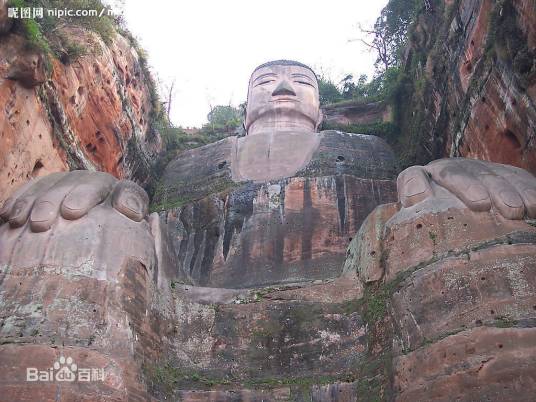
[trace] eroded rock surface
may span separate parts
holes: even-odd
[[[432,180],[432,195],[410,207],[397,202],[378,206],[364,221],[338,270],[320,279],[305,273],[299,281],[277,276],[277,260],[265,263],[271,275],[226,272],[236,283],[250,285],[204,287],[181,283],[188,278],[172,261],[177,257],[172,243],[165,244],[170,231],[155,213],[145,219],[147,197],[142,190],[122,191],[134,183],[116,182],[106,199],[77,220],[56,219],[48,230],[35,232],[33,211],[27,223],[20,226],[12,219],[0,228],[2,279],[2,315],[0,356],[18,376],[6,378],[1,387],[12,399],[52,397],[67,401],[83,396],[87,400],[143,400],[172,398],[189,401],[204,400],[303,401],[448,400],[452,394],[464,402],[482,397],[498,400],[522,400],[535,385],[533,352],[536,296],[536,229],[530,220],[507,220],[497,209],[477,213]],[[90,384],[28,386],[23,377],[29,354],[42,367],[65,355],[77,359],[78,364],[99,365],[107,371],[106,381]],[[209,205],[191,219],[200,228],[211,230],[210,219],[224,212],[207,213],[211,204],[200,199],[183,210]],[[300,195],[305,180],[320,182],[324,179],[305,177],[288,178],[287,196],[294,182]],[[318,217],[328,229],[331,221],[341,223],[337,209],[332,214]],[[263,209],[276,199],[259,199],[251,205]],[[87,172],[63,174],[68,183]],[[344,188],[359,198],[360,193],[346,181]],[[329,192],[312,199],[333,201]],[[139,206],[141,216],[123,206]],[[277,277],[269,288],[261,281]],[[341,175],[344,179],[360,180],[353,175]],[[251,184],[256,191],[268,184]],[[266,239],[274,234],[265,228]],[[329,210],[327,201],[321,210]]]
[[[536,278],[534,268],[536,264],[536,230],[529,220],[506,220],[497,210],[474,213],[463,205],[434,188],[434,192],[439,196],[400,210],[394,205],[379,206],[368,218],[350,248],[350,258],[347,262],[346,272],[356,272],[366,284],[364,291],[370,301],[385,303],[385,315],[379,325],[386,327],[386,319],[392,323],[392,344],[394,380],[393,398],[400,401],[481,400],[529,400],[527,392],[536,386],[536,362],[530,350],[534,345],[534,326],[536,322]],[[373,254],[377,252],[381,255],[377,260]]]
[[[47,72],[46,61],[42,54],[28,50],[24,39],[13,32],[3,36],[0,42],[0,102],[3,106],[0,121],[0,150],[0,203],[4,201],[14,190],[32,178],[55,172],[77,169],[98,170],[108,172],[120,178],[132,178],[144,184],[149,177],[150,161],[161,149],[162,145],[158,134],[150,128],[149,122],[152,109],[150,94],[138,55],[127,39],[118,34],[108,46],[97,35],[79,28],[66,26],[61,28],[61,34],[73,41],[83,42],[88,54],[70,63],[63,64],[57,59],[51,60],[51,72]]]
[[[158,399],[238,401],[292,400],[296,401],[415,400],[522,400],[536,388],[534,347],[536,315],[536,229],[529,217],[534,217],[534,179],[521,180],[519,171],[468,161],[445,160],[427,167],[416,167],[398,176],[399,203],[395,203],[395,160],[391,150],[381,138],[329,131],[312,134],[306,150],[294,151],[301,159],[292,162],[293,149],[275,156],[269,152],[297,143],[283,135],[292,133],[293,120],[277,121],[275,113],[255,127],[253,149],[240,148],[240,139],[231,138],[182,154],[168,166],[155,196],[155,207],[162,212],[146,217],[148,196],[132,183],[112,181],[82,214],[74,213],[57,190],[70,190],[86,172],[71,172],[64,186],[42,189],[9,206],[9,222],[0,227],[0,318],[0,357],[11,369],[0,385],[9,399],[104,400],[145,400]],[[32,363],[46,370],[57,359],[67,354],[79,364],[105,368],[106,380],[90,384],[47,384],[42,387],[24,382],[25,368]],[[277,61],[285,74],[274,76],[272,96],[286,107],[295,100],[276,98],[290,95],[294,68],[309,68],[291,61]],[[77,87],[71,112],[93,100]],[[483,183],[486,196],[473,198],[475,186]],[[265,127],[271,125],[289,130],[266,135]],[[303,115],[302,123],[312,129],[316,120]],[[82,191],[74,200],[84,200]]]
[[[459,1],[430,1],[430,8],[422,8],[406,53],[405,70],[408,75],[421,77],[419,82],[401,98],[397,106],[403,117],[399,120],[402,137],[400,151],[401,155],[406,154],[408,164],[423,163],[448,155],[475,158],[522,167],[534,174],[536,170],[535,148],[536,119],[535,98],[536,93],[535,76],[536,70],[534,50],[536,41],[536,6],[532,0],[511,0],[498,2],[490,0],[463,0]]]
[[[0,227],[1,246],[0,251],[1,284],[0,359],[10,369],[2,374],[1,387],[3,396],[9,400],[101,400],[105,401],[128,400],[146,401],[150,399],[143,377],[143,367],[146,362],[158,359],[165,350],[167,337],[171,334],[170,320],[174,311],[169,292],[169,278],[164,267],[161,249],[157,247],[159,235],[158,219],[134,221],[111,206],[111,197],[75,222],[59,216],[49,231],[33,232],[29,222],[15,229],[7,222]],[[73,384],[54,381],[29,383],[26,379],[28,366],[47,372],[61,356],[72,358],[79,368],[103,369],[106,374],[105,378],[91,382],[77,381]]]
[[[334,278],[340,274],[348,243],[367,215],[375,206],[395,199],[394,184],[395,161],[390,149],[383,140],[373,136],[353,135],[332,131],[320,132],[320,143],[308,164],[293,177],[263,182],[236,182],[232,177],[233,137],[186,153],[168,165],[156,201],[159,208],[167,209],[161,215],[167,227],[179,261],[181,272],[191,282],[205,286],[234,287],[247,287],[308,280]]]
[[[362,125],[389,122],[392,120],[392,111],[390,106],[381,102],[364,103],[347,101],[348,102],[341,102],[340,104],[326,105],[321,108],[323,113],[324,118],[323,123],[329,125],[339,125],[337,126],[364,124]]]

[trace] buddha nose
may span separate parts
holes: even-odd
[[[283,95],[296,96],[296,94],[291,85],[288,81],[284,80],[279,83],[279,84],[274,90],[272,93],[272,96]]]

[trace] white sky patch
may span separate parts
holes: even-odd
[[[205,121],[211,105],[226,104],[237,105],[246,100],[249,76],[256,66],[270,60],[281,59],[293,59],[309,65],[318,73],[322,72],[337,82],[349,73],[357,77],[362,74],[372,75],[375,55],[371,53],[358,41],[348,41],[360,37],[358,25],[371,26],[388,0],[332,0],[328,2],[297,0],[273,0],[264,2],[253,0],[193,0],[177,1],[153,0],[149,2],[134,0],[126,0],[124,8],[127,25],[149,55],[150,65],[161,83],[165,86],[175,80],[175,94],[172,106],[171,120],[174,124],[184,126],[201,126]]]

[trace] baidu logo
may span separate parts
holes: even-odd
[[[56,372],[55,377],[56,381],[74,381],[76,378],[77,365],[73,361],[71,357],[67,357],[66,360],[62,355],[59,360],[54,363],[53,367]]]
[[[81,368],[76,365],[71,357],[60,356],[59,361],[54,362],[53,366],[46,370],[41,370],[31,367],[26,369],[26,381],[33,382],[72,382],[77,381],[81,382],[102,381],[104,380],[104,368]]]

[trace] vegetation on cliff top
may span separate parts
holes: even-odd
[[[320,77],[319,87],[321,104],[343,105],[347,102],[362,103],[382,102],[391,105],[393,109],[394,121],[387,123],[361,124],[343,126],[324,125],[323,129],[339,129],[344,131],[377,135],[385,139],[392,145],[399,156],[401,166],[406,166],[415,162],[409,154],[413,155],[413,151],[408,151],[400,145],[401,133],[401,120],[400,116],[405,114],[405,109],[415,77],[411,77],[407,72],[407,49],[414,33],[417,19],[420,14],[430,12],[431,1],[413,0],[390,0],[383,10],[371,29],[361,29],[366,38],[360,40],[372,50],[376,56],[374,77],[368,82],[366,75],[361,75],[356,82],[351,74],[346,77],[337,84],[324,77]]]
[[[534,52],[528,48],[526,35],[522,31],[512,0],[495,0],[488,27],[485,56],[472,69],[470,85],[465,98],[460,101],[459,110],[452,113],[443,110],[445,105],[439,105],[440,110],[435,110],[436,94],[445,92],[452,81],[452,69],[459,47],[464,45],[465,28],[461,26],[460,0],[448,4],[440,0],[390,0],[371,29],[362,31],[370,37],[364,41],[376,54],[376,74],[369,83],[363,76],[356,83],[350,75],[336,85],[331,82],[322,82],[320,86],[322,102],[339,104],[349,99],[356,102],[368,103],[380,101],[392,105],[393,121],[387,125],[359,125],[344,127],[330,127],[352,132],[365,132],[379,135],[388,141],[397,154],[401,168],[417,164],[425,164],[444,155],[447,138],[463,128],[471,109],[471,99],[480,89],[486,72],[498,61],[512,71],[516,85],[522,92],[536,76],[536,58]]]
[[[158,177],[165,166],[178,152],[210,143],[236,133],[242,121],[243,110],[229,106],[214,106],[208,116],[208,123],[198,130],[187,131],[172,124],[166,112],[166,106],[158,92],[158,86],[151,73],[147,54],[133,35],[126,29],[121,15],[114,16],[108,7],[99,0],[11,0],[8,6],[18,9],[43,9],[42,16],[31,14],[31,18],[16,18],[13,31],[25,36],[27,48],[40,52],[43,56],[48,73],[52,72],[52,59],[56,59],[65,64],[70,64],[82,56],[100,52],[98,46],[76,40],[66,29],[79,28],[95,33],[106,44],[110,44],[117,33],[127,39],[138,55],[138,60],[144,76],[144,81],[147,86],[151,103],[150,126],[149,130],[160,134],[164,143],[164,151],[153,165],[153,176]],[[67,16],[60,17],[48,14],[48,10],[91,10],[103,15]],[[150,193],[155,189],[147,188]]]
[[[153,122],[155,129],[161,134],[165,147],[165,152],[159,163],[160,167],[157,170],[165,168],[165,166],[171,159],[184,150],[191,149],[211,143],[232,135],[240,134],[240,129],[243,119],[243,114],[244,106],[240,109],[227,105],[219,105],[212,108],[207,117],[208,122],[199,129],[191,129],[187,130],[179,126],[174,125],[163,111],[163,107],[160,106],[158,114],[154,117]]]
[[[453,68],[457,69],[460,53],[465,45],[467,32],[460,0],[449,3],[439,0],[416,1],[417,6],[407,27],[405,40],[400,57],[397,75],[386,101],[392,105],[395,129],[398,133],[391,143],[399,159],[402,168],[417,164],[425,164],[432,160],[445,156],[446,144],[458,133],[462,133],[472,110],[472,99],[478,96],[490,71],[499,65],[509,71],[512,77],[512,83],[522,93],[536,77],[536,58],[533,50],[529,49],[527,38],[522,29],[513,0],[494,0],[486,33],[485,55],[472,64],[469,86],[463,98],[459,100],[455,110],[448,110],[450,104],[445,96],[441,104],[436,105],[438,95],[452,90],[457,78],[452,76]],[[400,1],[391,0],[387,7]]]
[[[427,5],[421,0],[390,0],[381,12],[372,28],[368,29],[361,28],[361,32],[365,37],[359,40],[368,47],[376,55],[375,66],[376,70],[373,79],[367,82],[367,75],[361,75],[356,82],[352,75],[348,75],[336,85],[330,80],[323,76],[319,76],[319,90],[322,104],[331,104],[351,99],[367,102],[389,99],[395,89],[403,60],[403,53],[408,42],[408,32],[417,15]]]
[[[120,20],[112,18],[107,11],[101,16],[90,15],[82,17],[75,17],[65,16],[60,18],[56,16],[47,14],[47,10],[61,10],[65,9],[76,10],[107,10],[100,0],[10,0],[9,7],[20,9],[26,8],[43,10],[42,18],[32,14],[32,18],[23,18],[15,19],[15,30],[19,32],[25,36],[29,47],[42,52],[47,56],[51,56],[57,58],[64,63],[69,63],[88,52],[87,47],[69,37],[62,32],[61,28],[67,26],[77,26],[96,33],[106,43],[110,43]]]
[[[160,133],[165,148],[153,166],[153,175],[156,179],[161,178],[166,166],[183,151],[195,148],[215,142],[232,135],[242,135],[241,126],[245,105],[235,108],[229,105],[214,106],[207,116],[208,122],[199,129],[185,129],[179,126],[175,126],[169,119],[160,101],[160,106],[152,121],[153,128]],[[146,188],[153,202],[150,210],[157,211],[169,208],[177,208],[193,200],[179,197],[168,197],[169,193],[176,191],[158,182]],[[228,184],[221,180],[222,185],[226,188]],[[194,183],[189,183],[190,188]],[[156,198],[158,203],[154,204]]]

